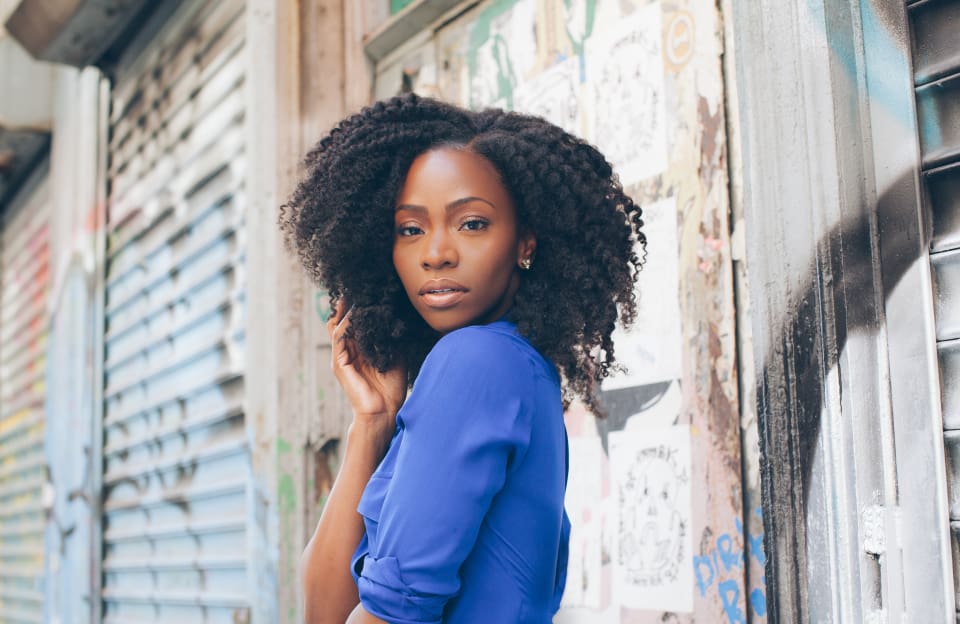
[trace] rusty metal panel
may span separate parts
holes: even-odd
[[[949,501],[949,507],[951,523],[951,551],[953,559],[953,577],[955,594],[960,595],[960,431],[945,431],[944,435]]]
[[[949,493],[945,465],[951,461],[942,444],[941,431],[949,419],[941,399],[946,388],[938,377],[938,365],[943,363],[938,337],[944,332],[937,321],[937,271],[926,252],[930,249],[948,249],[951,226],[949,186],[929,168],[945,162],[960,146],[956,131],[939,132],[935,124],[956,119],[956,107],[949,104],[951,62],[943,55],[946,31],[935,32],[957,15],[950,2],[927,0],[911,3],[903,13],[894,3],[874,2],[876,12],[886,18],[889,36],[902,51],[895,57],[882,51],[880,38],[864,46],[875,59],[872,95],[875,169],[878,181],[878,206],[889,354],[890,384],[894,407],[900,516],[913,518],[910,530],[901,529],[906,613],[911,620],[955,621],[955,600],[950,557]],[[914,103],[903,68],[910,72],[910,83],[926,83],[917,89]],[[936,205],[923,206],[919,201],[935,197]]]
[[[112,93],[109,146],[104,385],[103,621],[248,621],[250,610],[248,538],[250,512],[247,501],[252,479],[244,413],[245,293],[245,106],[244,6],[243,2],[187,2],[125,68]]]
[[[955,601],[960,603],[960,600],[955,599],[960,596],[960,568],[960,522],[953,521],[951,524],[951,547],[953,559],[953,571],[954,585]]]
[[[928,203],[932,225],[931,251],[940,251],[960,247],[960,162],[952,164],[927,172],[925,176]]]
[[[924,0],[908,6],[910,27],[920,140],[924,169],[945,164],[960,157],[960,3],[948,0]]]
[[[937,337],[938,341],[950,340],[960,338],[960,249],[931,253],[931,267],[933,275],[934,293],[934,307],[937,324]]]
[[[325,321],[330,313],[328,296],[307,278],[293,254],[284,253],[277,224],[277,207],[294,188],[303,154],[347,113],[369,102],[367,63],[360,41],[370,22],[363,15],[375,3],[326,0],[304,3],[278,3],[273,0],[249,0],[247,7],[249,65],[247,88],[250,94],[248,116],[258,122],[248,126],[247,226],[258,242],[248,248],[249,279],[247,359],[258,364],[258,383],[247,386],[247,422],[256,477],[252,495],[257,527],[248,543],[257,566],[251,573],[251,586],[260,598],[251,620],[295,624],[303,621],[303,591],[297,575],[299,559],[329,492],[338,440],[344,436],[352,415],[329,366],[330,353]]]
[[[944,437],[946,452],[947,479],[950,504],[950,516],[952,520],[960,520],[960,431],[945,431]]]
[[[42,580],[44,560],[45,494],[47,463],[44,451],[47,320],[47,302],[50,290],[49,203],[48,167],[44,164],[33,173],[25,186],[14,199],[0,226],[0,622],[42,622],[43,594]]]
[[[926,0],[909,6],[913,47],[920,145],[923,152],[925,192],[924,197],[932,233],[929,259],[932,276],[933,296],[932,306],[935,314],[941,412],[943,420],[955,592],[960,586],[960,548],[957,543],[960,524],[960,178],[960,3],[941,0]]]
[[[955,73],[949,76],[920,86],[916,88],[917,109],[920,132],[920,141],[924,168],[939,166],[960,157],[960,73]]]
[[[763,484],[769,552],[767,571],[771,617],[789,621],[945,621],[953,618],[947,528],[945,471],[940,431],[930,276],[918,199],[918,151],[908,24],[904,3],[870,2],[810,2],[784,12],[776,2],[731,3],[743,147],[746,233],[763,461]],[[776,41],[777,54],[769,57],[770,41]]]
[[[960,70],[960,3],[950,0],[927,0],[913,4],[909,7],[914,33],[912,44],[915,82],[919,85],[933,81]]]
[[[960,430],[960,339],[941,341],[938,345],[938,356],[940,375],[941,401],[944,428],[948,430]]]

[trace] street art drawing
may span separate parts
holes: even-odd
[[[590,37],[594,26],[596,15],[596,0],[564,0],[563,4],[564,16],[564,26],[572,47],[573,53],[578,56],[582,56],[585,41]]]
[[[689,426],[676,426],[665,429],[650,429],[617,432],[610,435],[610,464],[617,515],[613,540],[613,588],[615,600],[624,606],[679,612],[693,611],[692,572],[690,564],[692,548],[691,531],[690,467],[691,463]]]
[[[653,3],[600,33],[596,33],[586,42],[587,78],[591,84],[592,128],[589,138],[604,150],[625,186],[662,173],[667,167],[667,142],[665,125],[663,59],[662,54],[660,4]]]
[[[672,380],[681,377],[682,340],[679,309],[679,273],[676,199],[670,197],[643,206],[645,227],[647,238],[646,263],[639,276],[636,289],[638,304],[637,318],[633,328],[628,331],[618,328],[614,335],[617,357],[626,371],[604,380],[603,391],[627,388]]]
[[[534,67],[537,57],[537,46],[535,22],[535,5],[533,0],[501,0],[492,5],[478,17],[470,32],[468,44],[469,106],[474,109],[488,107],[514,108],[514,88]]]
[[[580,607],[599,608],[601,604],[602,529],[603,515],[601,511],[603,450],[598,437],[576,437],[569,440],[570,469],[566,492],[565,505],[571,524],[567,581],[562,603],[563,607]]]
[[[581,126],[579,88],[580,58],[568,58],[518,86],[514,93],[515,110],[544,118],[574,135],[583,136]]]

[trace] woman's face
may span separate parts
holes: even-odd
[[[510,308],[519,285],[519,260],[533,255],[535,244],[533,234],[520,234],[514,203],[493,165],[481,155],[452,148],[437,148],[421,154],[412,163],[396,203],[393,260],[397,273],[414,308],[435,331],[445,333],[470,325],[489,323],[499,318]]]

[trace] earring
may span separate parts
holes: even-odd
[[[520,260],[520,267],[525,270],[529,270],[530,269],[532,265],[532,261],[530,257],[527,257]]]

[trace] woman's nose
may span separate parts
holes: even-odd
[[[458,260],[458,255],[452,241],[446,232],[432,232],[425,237],[422,257],[421,260],[423,268],[428,269],[434,269],[449,266],[455,266]]]

